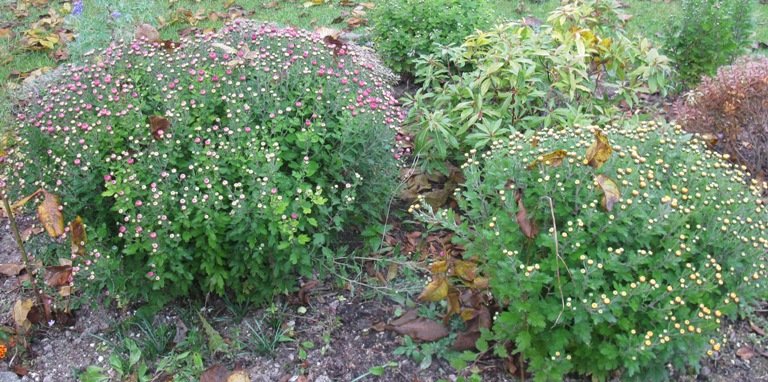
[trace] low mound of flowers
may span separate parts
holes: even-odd
[[[76,261],[78,274],[90,279],[89,284],[99,290],[106,288],[129,298],[170,298],[197,292],[233,293],[239,299],[262,300],[296,285],[296,276],[311,274],[324,261],[335,256],[334,238],[342,231],[380,215],[397,171],[395,144],[396,128],[403,117],[388,84],[368,57],[358,58],[359,49],[306,31],[238,20],[216,33],[200,34],[177,42],[141,40],[108,49],[92,64],[70,68],[32,104],[19,113],[18,142],[8,155],[9,182],[17,197],[41,188],[60,196],[65,216],[82,216],[88,227],[90,253]]]
[[[496,355],[518,354],[538,381],[562,380],[567,373],[590,375],[597,381],[620,375],[620,380],[666,380],[669,364],[680,368],[697,364],[702,355],[718,353],[724,339],[719,332],[722,319],[744,313],[756,300],[766,297],[766,259],[768,252],[768,220],[761,185],[717,154],[706,149],[706,143],[674,126],[652,122],[618,127],[541,130],[529,136],[519,133],[494,141],[488,151],[470,154],[463,167],[467,182],[455,193],[462,217],[451,210],[432,211],[428,206],[413,208],[419,218],[434,228],[453,231],[456,243],[466,248],[465,259],[479,263],[482,271],[490,280],[490,289],[500,308],[482,342],[494,340]]]

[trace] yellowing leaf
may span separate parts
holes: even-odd
[[[602,205],[607,211],[611,211],[616,202],[618,202],[620,198],[620,191],[617,185],[613,180],[606,176],[601,174],[596,177],[596,181],[598,185],[603,192]]]
[[[226,382],[249,382],[251,381],[248,375],[245,371],[241,370],[240,370],[232,372],[227,378]]]
[[[71,252],[73,256],[84,256],[86,253],[85,248],[85,244],[87,240],[87,237],[84,225],[81,217],[77,216],[70,224],[71,242]]]
[[[540,157],[530,163],[527,167],[528,170],[535,168],[539,164],[549,165],[555,167],[559,166],[562,162],[568,155],[567,151],[563,150],[555,150]]]
[[[586,159],[589,165],[598,170],[610,157],[613,150],[606,136],[600,130],[595,130],[594,134],[595,136],[595,142],[587,149]]]
[[[43,191],[44,199],[37,209],[38,218],[47,232],[52,238],[56,238],[60,236],[64,233],[64,222],[63,215],[60,209],[59,197],[46,191]]]
[[[443,260],[438,261],[434,262],[430,265],[430,269],[433,274],[437,274],[446,272],[448,266],[447,261]]]
[[[438,277],[428,284],[419,296],[417,300],[424,301],[430,301],[435,302],[440,301],[446,298],[448,294],[449,286],[447,280],[443,277]]]
[[[28,315],[30,311],[34,305],[34,301],[31,299],[27,299],[23,300],[17,300],[14,305],[12,310],[13,314],[13,318],[16,325],[18,331],[22,332],[26,332],[31,327],[31,323],[28,319]]]
[[[473,262],[458,260],[454,264],[454,273],[458,276],[467,281],[471,281],[475,279],[476,275],[477,265]]]

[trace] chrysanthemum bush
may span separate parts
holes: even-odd
[[[529,136],[517,133],[493,143],[489,151],[469,154],[464,168],[467,183],[455,193],[462,216],[449,209],[432,212],[428,207],[416,208],[417,217],[436,228],[452,230],[458,243],[466,248],[465,257],[477,261],[490,280],[490,289],[500,309],[482,343],[494,340],[496,355],[520,354],[537,381],[560,381],[567,372],[590,375],[600,380],[619,375],[621,380],[665,380],[669,364],[679,368],[697,364],[702,356],[717,354],[724,340],[719,331],[723,319],[743,313],[750,303],[766,296],[766,256],[768,249],[766,206],[760,199],[760,184],[707,148],[704,142],[674,126],[650,122],[619,127],[543,130]]]
[[[732,159],[746,166],[756,176],[768,176],[768,58],[762,57],[742,58],[732,65],[719,68],[715,76],[703,78],[700,84],[686,96],[681,98],[676,104],[674,110],[679,122],[686,130],[707,135],[714,144],[715,148],[730,155]]]
[[[338,249],[335,239],[340,232],[381,216],[397,170],[394,138],[401,113],[380,70],[359,48],[350,48],[305,31],[238,20],[218,32],[184,39],[178,43],[136,41],[123,47],[108,49],[94,64],[70,69],[19,116],[19,143],[9,157],[11,186],[21,195],[39,187],[60,195],[66,215],[81,215],[87,224],[91,251],[75,270],[97,289],[107,288],[130,298],[173,297],[197,292],[234,293],[238,299],[262,300],[296,285],[296,275],[309,275]]]

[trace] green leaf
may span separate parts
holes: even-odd
[[[209,349],[213,354],[220,353],[224,353],[228,351],[228,346],[221,335],[211,326],[202,314],[198,311],[198,316],[200,320],[203,327],[205,333],[208,338],[208,345]]]

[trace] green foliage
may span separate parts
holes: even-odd
[[[706,148],[706,143],[668,124],[645,123],[606,127],[602,136],[584,128],[542,130],[530,136],[515,132],[509,141],[498,142],[488,152],[472,155],[463,167],[466,178],[464,188],[455,194],[462,214],[460,220],[452,209],[434,212],[428,207],[417,210],[417,217],[434,228],[453,230],[456,244],[466,247],[465,257],[480,260],[483,274],[489,276],[492,295],[502,309],[493,319],[492,332],[482,337],[483,347],[493,339],[496,354],[506,354],[507,346],[523,356],[536,381],[562,380],[565,374],[575,372],[603,380],[618,371],[622,380],[664,380],[668,363],[679,369],[697,364],[701,356],[721,350],[720,320],[737,315],[745,307],[766,295],[766,250],[768,246],[766,208],[760,197],[760,189],[742,172]]]
[[[106,289],[120,300],[168,301],[174,297],[211,292],[221,295],[229,290],[237,301],[263,302],[280,292],[295,288],[296,274],[309,274],[336,252],[335,238],[344,230],[379,218],[385,207],[380,201],[391,195],[397,169],[393,152],[395,129],[401,116],[387,84],[373,63],[346,49],[336,49],[309,32],[242,21],[230,24],[217,33],[186,38],[177,46],[139,41],[105,50],[100,62],[64,70],[59,79],[19,115],[18,144],[9,154],[7,166],[14,199],[40,187],[61,196],[67,221],[80,214],[88,226],[89,254],[75,259],[75,273],[84,288],[100,294]]]
[[[665,36],[665,47],[674,62],[683,83],[689,86],[697,84],[703,75],[713,75],[720,66],[731,63],[733,59],[744,52],[750,40],[753,27],[752,16],[752,6],[750,0],[683,0],[680,13],[673,19]]]
[[[412,106],[407,124],[416,137],[416,150],[431,166],[444,160],[463,161],[465,153],[472,149],[483,149],[514,131],[523,131],[609,118],[617,113],[617,104],[624,102],[631,106],[637,104],[640,94],[665,93],[670,70],[667,58],[659,53],[647,40],[632,40],[623,33],[620,13],[613,2],[593,0],[565,4],[552,12],[546,24],[538,27],[517,23],[506,23],[491,30],[470,35],[460,48],[445,50],[440,56],[432,55],[419,60],[416,71],[417,79],[424,85],[409,101]]]
[[[387,0],[378,4],[371,14],[372,34],[377,50],[389,67],[400,73],[413,73],[415,67],[414,62],[419,56],[438,52],[441,45],[461,44],[466,36],[478,29],[486,27],[491,19],[490,6],[485,0]]]

